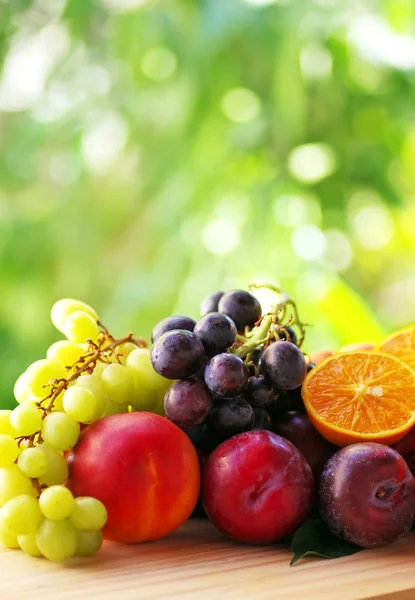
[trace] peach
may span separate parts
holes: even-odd
[[[118,542],[134,543],[162,538],[176,530],[191,514],[196,504],[200,489],[200,469],[197,453],[188,436],[174,424],[165,418],[145,411],[112,415],[99,420],[83,431],[77,446],[68,454],[69,474],[68,486],[76,496],[92,496],[102,501],[108,510],[108,520],[104,530],[104,538]]]

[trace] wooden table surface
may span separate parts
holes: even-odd
[[[33,559],[16,550],[0,550],[0,600],[50,600],[96,600],[100,599],[123,600],[262,600],[289,599],[308,600],[337,600],[380,599],[415,600],[415,533],[393,545],[379,550],[362,552],[352,556],[335,560],[307,559],[289,568],[290,552],[274,547],[251,547],[228,541],[206,521],[191,521],[173,535],[160,541],[133,546],[122,546],[107,542],[95,558],[73,559],[64,565],[51,563],[43,559]]]

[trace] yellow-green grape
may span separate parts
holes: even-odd
[[[159,400],[160,393],[164,395],[165,392],[172,382],[156,373],[152,367],[149,350],[142,348],[138,348],[129,354],[127,358],[126,368],[132,373],[135,385],[135,394],[130,404],[134,410],[143,411],[156,411]]]
[[[31,495],[19,495],[9,500],[0,510],[0,521],[10,530],[17,535],[25,535],[35,531],[42,518],[38,500]]]
[[[42,451],[46,455],[48,463],[46,474],[39,478],[39,484],[50,486],[63,484],[67,481],[69,473],[68,466],[62,453],[59,451],[46,444],[41,444],[35,448]]]
[[[19,454],[19,447],[17,441],[12,437],[8,435],[0,434],[0,467],[6,467],[12,465],[16,460]]]
[[[0,543],[7,548],[14,549],[19,548],[18,538],[16,534],[15,534],[8,528],[0,522]]]
[[[106,395],[114,402],[121,404],[129,404],[135,393],[134,382],[133,376],[128,369],[120,364],[111,364],[101,373],[101,379]]]
[[[23,475],[16,464],[10,465],[12,466],[0,468],[0,507],[5,505],[10,500],[16,496],[23,495],[35,495],[35,491],[31,483],[30,479]]]
[[[105,409],[106,403],[106,398],[105,393],[100,377],[95,376],[95,369],[93,375],[89,374],[81,375],[76,381],[75,386],[79,386],[87,389],[92,392],[96,400],[96,407],[94,415],[92,420],[94,421],[101,417]]]
[[[78,533],[75,527],[67,519],[59,521],[53,521],[45,518],[41,522],[37,530],[36,541],[38,547],[43,556],[52,561],[58,562],[62,562],[74,555],[76,551],[78,543]]]
[[[126,342],[122,344],[121,344],[115,348],[115,353],[117,357],[121,362],[121,364],[125,365],[126,363],[127,358],[131,352],[138,348],[137,347],[133,342]]]
[[[50,391],[50,384],[52,380],[65,378],[67,374],[65,367],[62,364],[55,360],[42,359],[37,361],[28,367],[26,373],[29,389],[32,395],[42,398],[46,397]]]
[[[41,494],[39,500],[39,504],[41,512],[47,519],[58,521],[69,517],[73,510],[75,505],[75,501],[73,495],[69,489],[60,485],[56,485],[45,489]]]
[[[29,387],[28,385],[27,374],[23,372],[18,378],[14,386],[14,396],[17,402],[21,404],[25,402],[30,393]]]
[[[32,403],[25,402],[25,403],[17,406],[12,412],[10,419],[16,437],[21,436],[29,436],[41,429],[42,423],[42,412]]]
[[[45,452],[44,453],[39,446],[35,447],[23,449],[18,457],[17,464],[21,472],[28,478],[39,478],[45,475],[48,469],[48,458]]]
[[[107,363],[102,362],[98,362],[95,366],[93,371],[92,376],[97,378],[100,379],[102,373],[107,366]]]
[[[137,348],[128,355],[126,366],[135,373],[138,372],[140,384],[147,388],[156,389],[166,389],[171,384],[171,380],[166,379],[157,373],[152,367],[149,348]]]
[[[64,392],[61,392],[54,400],[52,410],[53,412],[62,411],[64,410],[63,404],[63,400]]]
[[[92,422],[96,411],[97,400],[91,390],[81,386],[71,386],[65,392],[63,398],[63,407],[67,415],[76,421],[87,424]]]
[[[83,342],[88,339],[95,340],[99,334],[99,328],[97,322],[87,313],[80,311],[76,311],[68,316],[64,323],[63,327],[65,336],[72,342]]]
[[[101,547],[103,542],[103,536],[102,531],[78,531],[78,540],[76,552],[76,556],[81,556],[85,557],[94,555]]]
[[[51,312],[51,318],[52,322],[57,329],[63,333],[64,333],[64,328],[63,330],[64,323],[68,316],[77,311],[81,311],[91,316],[96,321],[100,320],[96,311],[92,307],[82,301],[71,299],[61,299],[53,305]]]
[[[50,346],[47,352],[47,359],[56,361],[66,367],[72,367],[86,351],[80,346],[68,340],[61,340],[56,342]]]
[[[41,431],[44,442],[57,450],[66,451],[74,447],[78,440],[80,432],[80,425],[63,412],[52,412],[47,415],[43,421]]]
[[[156,392],[157,400],[155,406],[152,410],[152,412],[161,416],[165,416],[164,401],[165,394],[167,390],[159,390]],[[170,385],[174,384],[170,381]]]
[[[107,416],[116,414],[120,414],[128,412],[128,405],[126,404],[119,404],[114,402],[109,398],[107,396],[105,407],[101,415],[101,418]]]
[[[32,557],[38,557],[43,556],[39,549],[36,540],[36,530],[26,535],[19,535],[17,538],[18,544],[21,550],[25,553]]]
[[[13,411],[4,409],[5,410],[0,410],[0,434],[9,435],[13,437],[15,436],[15,433],[12,426],[10,421],[10,417]]]
[[[102,529],[106,523],[107,519],[107,510],[102,502],[95,498],[87,496],[83,496],[75,498],[73,510],[69,518],[73,525],[80,530],[87,530],[96,531]]]

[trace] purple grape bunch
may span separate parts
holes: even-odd
[[[236,434],[253,429],[271,429],[282,411],[301,410],[301,400],[300,389],[308,369],[305,357],[299,347],[299,331],[291,324],[278,322],[279,314],[263,315],[260,303],[254,295],[245,290],[233,290],[225,293],[221,291],[215,292],[204,299],[200,308],[201,317],[197,322],[186,316],[176,315],[164,319],[154,327],[152,335],[153,345],[150,356],[156,373],[174,381],[166,393],[164,400],[165,415],[173,422],[187,432],[191,432],[191,438],[197,450],[201,439],[215,440],[216,445]]]

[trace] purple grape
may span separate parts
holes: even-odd
[[[278,334],[279,338],[284,341],[289,341],[296,345],[297,345],[298,339],[297,335],[295,331],[292,327],[288,326],[285,326],[283,330],[281,330]]]
[[[202,302],[200,306],[200,313],[202,317],[209,313],[218,311],[218,304],[224,293],[223,291],[217,291],[207,296]]]
[[[270,404],[274,395],[274,391],[270,383],[261,376],[253,376],[248,379],[247,387],[244,393],[244,398],[254,407],[264,407]]]
[[[213,399],[205,383],[199,380],[181,380],[174,383],[165,394],[164,403],[164,407],[167,417],[178,426],[183,428],[188,427],[193,427],[204,422],[213,406]]]
[[[194,328],[196,324],[196,321],[186,316],[177,315],[168,317],[160,321],[153,329],[151,339],[153,343],[162,335],[168,331],[180,329],[181,330],[185,330],[193,332]]]
[[[211,357],[220,353],[224,352],[234,344],[236,338],[237,332],[236,326],[233,322],[227,315],[216,312],[212,312],[202,317],[196,325],[193,333],[201,340],[205,348],[206,356]]]
[[[213,408],[208,420],[208,424],[223,438],[227,438],[241,432],[246,431],[251,429],[255,419],[255,415],[254,410],[247,401],[240,397],[234,399],[216,403]]]
[[[248,379],[248,370],[242,359],[231,353],[223,353],[215,356],[208,363],[205,370],[205,382],[210,391],[215,397],[222,398],[228,398],[233,397],[239,394],[245,389]]]
[[[255,418],[253,426],[252,424],[252,429],[260,429],[271,430],[272,425],[271,424],[271,419],[268,413],[265,409],[261,408],[254,408]]]
[[[246,326],[253,327],[256,322],[261,318],[262,314],[261,306],[258,300],[250,293],[242,290],[234,290],[223,295],[219,302],[218,309],[219,312],[226,314],[233,320],[239,332],[244,332]]]
[[[205,356],[203,344],[200,341],[193,333],[183,330],[173,330],[165,333],[158,338],[154,344],[151,351],[151,361],[155,371],[168,379],[184,379],[193,375],[203,366]]]
[[[305,377],[307,370],[307,365],[304,356],[297,346],[290,342],[286,341],[279,341],[272,344],[265,350],[261,361],[260,370],[264,376],[268,379],[280,390],[293,390],[301,385]]]

